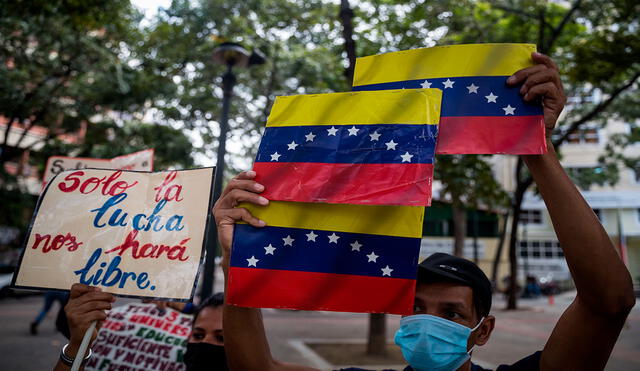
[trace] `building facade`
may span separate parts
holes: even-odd
[[[613,185],[582,184],[579,188],[583,196],[599,218],[605,229],[625,260],[633,278],[635,284],[640,284],[640,168],[631,169],[622,166],[619,170],[619,180]],[[520,279],[528,275],[560,281],[569,280],[570,274],[546,207],[539,196],[530,191],[525,197],[519,232],[518,252]],[[577,180],[587,178],[596,179],[604,171],[600,166],[599,158],[605,154],[606,145],[611,142],[613,135],[630,132],[629,124],[613,121],[604,127],[588,126],[571,135],[568,141],[561,146],[560,153],[562,165],[572,178]],[[513,171],[516,159],[511,156],[494,156],[495,174],[508,191],[515,189]],[[624,154],[630,157],[640,157],[640,145],[634,145],[624,149]]]

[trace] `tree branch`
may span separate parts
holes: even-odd
[[[353,80],[356,58],[355,42],[353,38],[353,25],[352,21],[354,14],[348,0],[341,0],[341,8],[339,14],[343,27],[343,32],[342,32],[345,43],[345,49],[349,63],[347,68],[345,68],[345,76],[351,86]]]
[[[492,7],[506,12],[515,14],[525,18],[539,19],[539,15],[536,15],[530,14],[522,10],[508,7],[500,5],[492,5]],[[550,30],[554,30],[553,29],[552,25],[551,25],[544,20],[542,24],[542,26],[549,28]]]
[[[588,113],[579,119],[571,123],[568,128],[557,140],[553,141],[553,144],[556,148],[560,146],[568,139],[569,135],[573,133],[583,124],[591,120],[604,110],[623,92],[632,86],[637,81],[640,76],[640,72],[636,72],[628,82],[614,90],[607,99],[601,102],[597,105]]]
[[[558,26],[552,28],[552,32],[547,45],[546,46],[546,52],[548,53],[553,47],[553,45],[563,30],[566,25],[572,17],[575,12],[581,7],[581,0],[576,0],[573,4],[571,8],[566,12],[564,17],[558,25]]]

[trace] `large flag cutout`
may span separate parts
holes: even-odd
[[[540,103],[527,103],[520,96],[519,87],[508,87],[505,80],[516,71],[533,65],[530,54],[535,51],[535,45],[525,44],[469,44],[418,49],[357,58],[353,84],[353,91],[396,89],[437,88],[443,91],[442,109],[437,154],[540,154],[546,152],[546,146],[542,107]]]
[[[236,224],[234,235],[227,293],[227,302],[238,306],[359,312],[380,312],[398,314],[410,314],[412,309],[424,211],[424,207],[402,206],[376,206],[283,202],[276,201],[265,207],[244,205],[253,215],[268,223],[265,228],[255,228],[245,224]]]
[[[442,92],[436,89],[372,91],[277,97],[268,120],[253,168],[257,174],[256,180],[265,186],[264,197],[273,200],[285,201],[382,205],[430,205],[434,158]]]

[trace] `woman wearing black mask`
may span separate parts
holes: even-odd
[[[225,354],[223,333],[222,326],[222,306],[224,301],[224,297],[222,293],[218,293],[203,301],[194,314],[194,319],[192,327],[192,332],[189,338],[185,355],[184,362],[188,371],[224,371],[228,370]]]

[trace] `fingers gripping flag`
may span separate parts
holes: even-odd
[[[266,208],[243,204],[253,215],[268,223],[265,228],[255,228],[246,224],[235,224],[227,294],[227,302],[238,306],[359,312],[379,312],[399,314],[411,314],[415,287],[424,208],[408,206],[373,206],[286,202],[273,201]]]
[[[263,196],[271,200],[379,205],[430,205],[432,178],[440,108],[441,91],[435,89],[373,91],[278,97],[273,106],[254,164],[258,182],[266,187]]]
[[[354,91],[393,89],[439,88],[443,91],[442,105],[437,154],[540,154],[546,152],[546,145],[542,107],[540,103],[526,103],[519,94],[520,86],[513,87],[506,85],[506,79],[516,71],[533,65],[530,54],[535,51],[535,46],[528,44],[469,44],[418,49],[357,58],[353,86]]]

